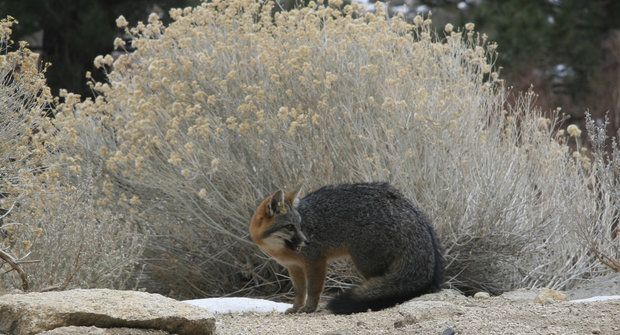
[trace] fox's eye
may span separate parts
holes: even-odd
[[[294,228],[295,228],[293,224],[289,224],[284,227],[288,230],[294,230]]]

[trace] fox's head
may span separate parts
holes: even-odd
[[[296,208],[299,201],[299,191],[286,193],[280,190],[265,198],[257,208],[250,222],[250,235],[253,241],[262,249],[269,253],[283,251],[287,249],[297,252],[309,241],[301,230],[301,218]]]

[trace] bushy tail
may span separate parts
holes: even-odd
[[[411,299],[425,293],[423,292],[410,292],[388,293],[379,296],[371,297],[366,295],[365,292],[356,292],[356,288],[346,291],[332,299],[327,306],[328,309],[335,314],[348,314],[364,312],[370,310],[375,311],[387,308]]]
[[[444,261],[442,250],[433,230],[429,227],[430,234],[432,239],[434,258],[434,263],[432,276],[430,280],[428,278],[428,273],[419,273],[414,265],[400,272],[390,273],[382,277],[376,277],[370,279],[359,286],[344,292],[334,298],[328,303],[327,308],[335,314],[349,314],[363,312],[370,310],[374,311],[384,309],[409,300],[418,296],[440,290],[443,283]]]

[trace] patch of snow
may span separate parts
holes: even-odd
[[[362,6],[362,8],[366,8],[364,9],[369,12],[373,12],[375,9],[375,4],[370,2],[370,0],[353,0],[352,3],[358,4]]]
[[[431,10],[432,9],[428,6],[423,4],[424,5],[421,5],[417,6],[416,11],[419,14],[426,14],[430,12]]]
[[[597,296],[589,298],[583,299],[572,300],[569,302],[578,303],[586,303],[602,301],[616,300],[620,300],[620,295],[614,295],[610,296]]]
[[[251,312],[258,313],[284,312],[288,308],[292,307],[292,304],[274,302],[269,300],[240,297],[227,297],[225,298],[211,298],[188,300],[182,301],[191,305],[207,309],[214,314],[237,313]]]
[[[409,11],[409,7],[405,4],[398,6],[393,6],[392,9],[395,12],[393,13],[398,13],[407,14]]]

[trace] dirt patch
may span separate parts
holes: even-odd
[[[620,300],[589,303],[574,303],[567,301],[554,301],[541,304],[528,299],[511,299],[510,295],[490,298],[469,298],[452,294],[422,296],[402,305],[381,311],[362,313],[346,316],[335,316],[324,311],[313,314],[284,315],[280,314],[230,314],[216,315],[217,333],[222,335],[235,334],[327,334],[333,335],[366,334],[552,334],[620,334]]]

